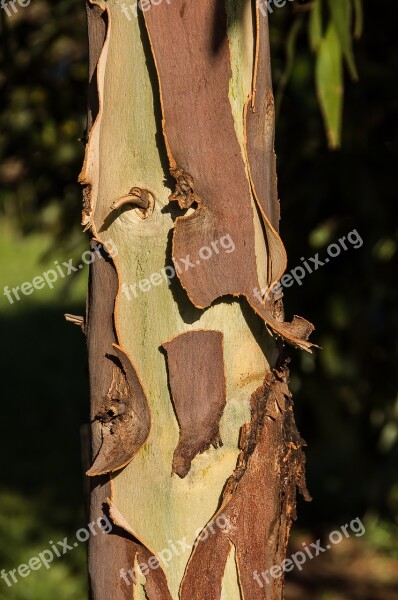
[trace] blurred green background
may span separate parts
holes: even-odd
[[[358,249],[351,248],[284,293],[287,316],[297,313],[310,319],[317,328],[312,340],[323,348],[312,355],[291,350],[291,381],[300,431],[307,442],[308,486],[314,499],[310,504],[299,501],[299,520],[293,531],[292,548],[303,540],[312,541],[358,516],[366,525],[366,535],[347,542],[287,578],[286,598],[387,600],[398,596],[398,417],[397,374],[397,225],[395,168],[397,163],[398,43],[391,2],[381,0],[365,5],[363,36],[353,44],[359,79],[354,83],[345,67],[341,149],[329,150],[315,84],[316,56],[308,42],[309,5],[302,12],[296,3],[274,11],[270,19],[274,85],[279,106],[276,143],[282,216],[281,231],[289,255],[289,269],[301,264],[301,257],[324,256],[328,245],[355,228],[365,243]],[[4,426],[1,438],[2,470],[0,496],[0,568],[12,569],[48,547],[49,540],[61,540],[85,525],[79,429],[88,419],[88,388],[85,343],[80,330],[64,321],[63,313],[84,314],[87,269],[11,304],[3,294],[3,286],[16,286],[73,257],[75,264],[88,243],[80,228],[81,190],[76,181],[83,160],[86,105],[87,51],[84,1],[64,0],[53,5],[45,0],[34,0],[10,18],[0,9],[1,38],[0,195],[0,330],[4,345],[2,353],[2,394]],[[87,596],[84,546],[80,547],[9,589],[0,579],[0,600],[83,600]]]

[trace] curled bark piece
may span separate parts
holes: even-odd
[[[229,87],[232,72],[227,37],[225,8],[222,3],[202,2],[194,4],[179,0],[173,0],[172,4],[163,3],[144,14],[158,73],[163,113],[163,130],[172,173],[177,180],[176,191],[169,199],[178,201],[182,207],[190,206],[195,199],[199,205],[193,214],[176,219],[173,240],[172,253],[178,276],[192,303],[199,308],[205,308],[222,295],[246,296],[251,306],[275,332],[294,345],[308,350],[311,345],[306,339],[313,328],[306,320],[297,318],[291,323],[282,323],[275,318],[272,300],[262,298],[258,276],[258,268],[255,247],[254,212],[250,190],[251,186],[237,136],[229,98]],[[269,287],[280,279],[286,267],[286,256],[282,241],[263,212],[268,260],[267,270]],[[203,248],[213,248],[212,244],[226,236],[232,240],[234,250],[230,252],[212,252],[211,260],[203,259]],[[184,271],[177,268],[178,260],[189,255],[195,267]],[[181,19],[185,30],[190,32],[189,38],[180,34]],[[215,19],[217,28],[208,27]],[[168,36],[163,35],[167,26]]]
[[[194,202],[199,200],[194,191],[194,181],[190,174],[186,172],[178,166],[170,169],[170,173],[176,180],[175,192],[169,196],[169,201],[177,201],[181,209],[182,208],[189,208]]]
[[[130,189],[129,193],[115,201],[111,207],[111,210],[116,210],[126,205],[130,205],[135,208],[139,208],[138,214],[142,219],[146,219],[153,213],[155,202],[153,195],[147,190],[136,187]]]
[[[174,453],[172,471],[182,478],[186,476],[190,469],[191,462],[196,455],[213,445],[215,448],[222,444],[219,429],[219,424],[226,402],[226,386],[224,370],[223,349],[223,334],[218,331],[194,330],[182,334],[163,344],[167,354],[167,359],[171,392],[180,428],[180,438]]]
[[[242,450],[235,471],[226,484],[221,507],[217,513],[228,520],[229,527],[201,541],[199,536],[188,564],[181,588],[181,600],[199,600],[204,597],[219,598],[219,572],[209,588],[202,585],[212,557],[216,556],[223,566],[227,558],[229,548],[226,537],[233,543],[236,549],[236,560],[243,597],[252,600],[272,599],[280,596],[284,579],[273,579],[269,585],[261,588],[252,574],[259,573],[281,563],[284,559],[291,522],[295,517],[296,487],[300,490],[306,499],[310,500],[305,484],[303,442],[299,435],[295,425],[290,394],[286,393],[286,371],[267,373],[264,384],[253,394],[251,402],[252,420],[241,431],[240,446]]]
[[[85,332],[85,321],[83,316],[79,316],[66,313],[64,316],[66,321],[78,326],[82,329],[83,333]]]
[[[117,470],[128,464],[147,438],[150,430],[150,414],[144,390],[135,370],[125,352],[114,343],[114,351],[118,360],[114,366],[112,381],[105,402],[95,417],[102,424],[102,444],[94,463],[86,475],[91,476],[100,475]]]

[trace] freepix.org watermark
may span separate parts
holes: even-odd
[[[111,257],[117,256],[118,251],[112,240],[106,240],[103,245],[96,246],[94,250],[89,250],[83,253],[81,257],[82,263],[76,266],[73,265],[73,258],[63,262],[61,266],[58,261],[54,261],[54,265],[57,269],[51,269],[33,278],[32,282],[25,282],[11,289],[5,285],[3,293],[11,304],[22,299],[20,294],[26,296],[30,295],[36,290],[40,290],[47,286],[51,289],[59,278],[63,279],[73,273],[83,269],[85,265],[89,265],[93,263],[96,258],[103,259],[101,252],[102,248]]]
[[[224,252],[228,254],[234,252],[235,245],[230,234],[226,234],[217,240],[212,241],[210,245],[201,247],[196,258],[191,258],[190,253],[185,257],[174,261],[174,266],[169,265],[163,268],[158,272],[153,273],[147,278],[143,279],[136,283],[128,285],[124,282],[121,287],[123,292],[129,301],[132,299],[132,294],[136,299],[140,293],[145,293],[151,290],[154,286],[158,286],[167,283],[170,287],[172,279],[176,276],[176,272],[179,273],[185,272],[196,267],[203,261],[207,261],[213,256]]]
[[[89,539],[90,535],[96,536],[99,530],[104,534],[108,534],[112,529],[112,525],[107,516],[103,515],[96,520],[88,524],[86,528],[82,528],[77,531],[75,535],[77,540],[69,544],[67,536],[63,540],[55,543],[51,540],[49,542],[50,548],[45,549],[36,556],[32,557],[26,564],[21,564],[17,567],[7,572],[3,568],[0,575],[9,588],[20,580],[18,578],[25,578],[29,576],[32,571],[37,571],[43,567],[49,569],[55,557],[59,558],[75,548],[79,547],[79,543],[85,542]]]
[[[253,571],[253,577],[257,583],[261,588],[270,583],[270,578],[279,579],[283,574],[291,571],[296,567],[301,571],[306,562],[315,558],[321,554],[331,549],[333,545],[339,544],[343,539],[343,533],[345,538],[349,538],[352,532],[357,537],[362,536],[365,532],[365,528],[358,516],[349,523],[344,524],[337,530],[332,531],[328,537],[329,542],[323,547],[320,539],[308,545],[303,543],[303,551],[299,551],[292,554],[290,558],[285,559],[280,565],[274,565],[269,569],[262,571],[260,575],[257,570]]]
[[[332,243],[327,247],[326,251],[328,255],[322,262],[319,257],[319,252],[307,259],[301,256],[302,265],[296,266],[288,272],[283,275],[280,280],[269,287],[265,289],[254,288],[253,293],[260,302],[271,293],[280,298],[283,287],[289,288],[296,282],[300,287],[307,274],[311,274],[331,261],[329,259],[338,257],[342,251],[347,251],[350,247],[357,249],[363,246],[363,240],[355,228],[345,236],[340,237],[337,243]]]
[[[174,557],[184,553],[192,551],[192,547],[187,541],[186,536],[174,543],[172,540],[168,540],[169,547],[157,552],[157,556],[151,555],[146,563],[138,563],[138,571],[145,577],[152,570],[157,570],[162,563],[166,568],[168,564]],[[208,523],[204,529],[198,529],[195,534],[195,538],[198,538],[198,542],[204,542],[210,535],[214,535],[218,528],[226,533],[231,529],[231,524],[229,520],[225,515],[221,514],[215,520]],[[130,586],[131,582],[135,583],[139,575],[134,567],[128,570],[122,568],[120,571],[120,576],[126,584]]]
[[[273,12],[273,6],[277,8],[283,8],[287,3],[288,2],[292,2],[295,0],[257,0],[257,5],[262,15],[265,16],[267,11],[272,14]]]
[[[28,6],[31,2],[31,0],[0,0],[0,7],[4,10],[8,17],[10,17],[14,14],[18,12],[18,5],[23,8]]]

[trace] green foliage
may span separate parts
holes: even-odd
[[[305,33],[297,38],[294,66],[283,98],[276,131],[276,148],[278,159],[278,183],[282,214],[281,231],[289,259],[288,269],[302,264],[300,258],[326,252],[326,247],[355,228],[364,240],[363,247],[343,254],[305,279],[302,286],[294,285],[285,294],[286,315],[301,314],[315,323],[314,341],[323,349],[310,356],[295,356],[292,362],[292,376],[300,431],[308,443],[307,461],[309,489],[315,500],[309,505],[304,504],[299,508],[300,521],[328,520],[332,523],[362,514],[369,508],[386,519],[398,522],[397,462],[398,455],[397,376],[398,345],[396,340],[398,295],[396,284],[398,236],[395,214],[395,174],[398,155],[396,116],[398,46],[394,20],[386,18],[387,2],[383,2],[378,11],[372,3],[364,4],[364,20],[368,31],[354,49],[360,79],[357,83],[347,76],[345,83],[344,119],[339,150],[331,153],[325,143],[324,128],[314,87],[314,70],[317,58],[312,51]],[[277,87],[284,72],[286,57],[286,32],[296,18],[308,19],[308,12],[298,16],[287,10],[277,12],[271,26],[274,80]]]
[[[329,146],[334,149],[339,147],[341,142],[341,132],[344,82],[343,77],[343,60],[345,60],[351,76],[353,80],[358,80],[358,75],[353,50],[353,41],[352,19],[354,9],[356,15],[355,36],[360,37],[362,29],[362,0],[314,0],[314,4],[309,21],[309,37],[312,50],[317,53],[315,74],[318,97],[325,124]],[[327,26],[323,26],[324,14],[328,10]]]
[[[38,230],[51,232],[58,245],[67,238],[80,219],[81,190],[76,180],[82,164],[84,146],[78,140],[83,134],[85,126],[87,65],[87,49],[84,4],[79,0],[65,0],[53,3],[48,0],[35,0],[27,7],[20,7],[15,15],[7,17],[4,9],[0,9],[0,92],[2,100],[0,123],[0,213],[17,224],[23,233]]]
[[[352,21],[353,5],[350,0],[329,0],[329,6],[331,21],[337,35],[342,53],[345,59],[352,78],[357,81],[358,76],[354,58],[352,43]],[[319,2],[323,0],[316,0]]]
[[[398,526],[382,520],[375,515],[369,515],[366,520],[366,526],[367,542],[370,547],[391,556],[398,558],[398,548],[397,544],[398,534]]]
[[[329,144],[331,148],[336,148],[340,145],[343,102],[343,85],[342,58],[342,51],[338,35],[334,24],[330,23],[324,37],[322,37],[319,46],[316,67],[316,81],[319,100],[326,127]]]
[[[358,81],[358,74],[354,56],[353,40],[361,38],[363,27],[363,15],[362,0],[314,0],[309,6],[310,10],[308,18],[308,44],[315,56],[315,81],[318,100],[326,131],[328,143],[331,149],[336,149],[340,147],[342,126],[344,87],[344,62],[353,81]],[[297,43],[298,23],[303,23],[307,10],[303,14],[300,10],[294,20],[286,41],[286,66],[278,84],[277,101],[278,113],[280,108],[281,97],[286,87],[289,78],[299,59],[296,50]]]
[[[45,521],[42,512],[35,501],[29,500],[16,493],[3,492],[0,496],[0,565],[7,571],[17,568],[21,564],[28,564],[31,558],[38,557],[39,553],[49,548],[49,541],[62,541],[66,534]],[[81,567],[84,563],[84,546],[83,544],[66,555],[55,559],[48,570],[43,566],[37,571],[32,572],[26,579],[16,575],[18,580],[16,584],[9,576],[12,586],[8,587],[2,579],[0,585],[0,600],[31,600],[56,598],[60,600],[83,600],[86,596],[84,571]]]
[[[315,0],[310,16],[309,21],[309,38],[311,48],[315,53],[319,48],[322,40],[323,34],[322,4],[322,0]]]

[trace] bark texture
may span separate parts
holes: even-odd
[[[92,465],[87,474],[91,479],[91,520],[106,512],[115,524],[111,534],[92,537],[89,543],[90,596],[95,600],[200,600],[281,599],[284,579],[274,579],[262,589],[252,575],[282,563],[295,507],[296,488],[305,494],[303,442],[295,426],[282,341],[310,352],[311,324],[299,317],[285,323],[281,299],[270,292],[286,269],[286,254],[278,233],[279,215],[274,147],[274,108],[271,79],[267,19],[260,15],[254,0],[162,0],[125,13],[117,0],[96,0],[88,5],[90,55],[89,136],[80,180],[84,187],[83,223],[100,258],[91,267],[86,331],[88,343],[91,398]],[[107,242],[111,239],[114,252],[106,252]],[[214,526],[217,519],[228,526]]]
[[[268,284],[269,288],[280,279],[286,267],[286,257],[282,242],[270,220],[278,215],[266,213],[266,205],[275,203],[275,189],[272,195],[265,193],[275,180],[274,161],[264,150],[264,144],[273,128],[273,104],[270,86],[270,70],[265,60],[265,25],[257,10],[257,22],[253,87],[245,108],[245,130],[248,162],[246,166],[235,129],[229,98],[229,88],[232,72],[227,30],[227,14],[224,2],[208,0],[194,3],[182,0],[169,4],[165,2],[144,14],[158,75],[163,115],[163,130],[171,172],[177,182],[177,190],[169,199],[178,201],[181,208],[189,208],[195,201],[198,207],[192,215],[177,218],[173,238],[173,261],[192,253],[195,260],[200,254],[200,250],[227,233],[233,238],[239,260],[234,253],[218,253],[211,262],[202,261],[193,269],[178,274],[193,304],[199,308],[208,307],[216,298],[229,294],[235,296],[244,295],[254,309],[274,331],[282,335],[292,344],[305,348],[312,326],[303,319],[295,318],[292,323],[280,323],[273,316],[270,295],[262,303],[254,292],[260,288],[256,256],[253,211],[251,204],[251,187],[261,213],[265,234]],[[261,108],[258,117],[247,117],[257,112],[257,100]],[[262,96],[258,100],[255,94],[257,85]],[[264,174],[261,162],[269,164]],[[246,169],[253,174],[249,182]]]
[[[194,330],[180,335],[170,341],[163,344],[167,355],[171,393],[180,427],[180,438],[173,457],[173,473],[177,473],[181,477],[185,477],[189,471],[192,460],[198,453],[206,450],[212,445],[216,448],[222,444],[219,429],[219,424],[226,402],[226,387],[223,356],[223,334],[216,331]]]

